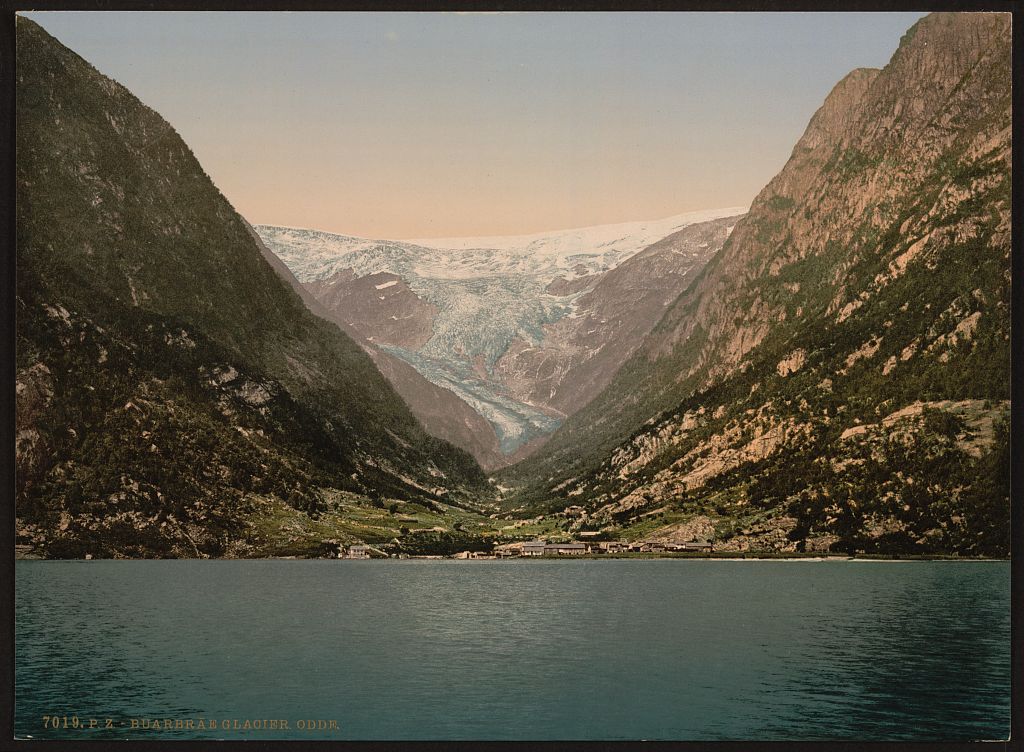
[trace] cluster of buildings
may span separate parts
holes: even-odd
[[[590,541],[586,542],[574,541],[557,543],[535,540],[526,542],[517,542],[499,545],[490,553],[463,551],[453,556],[458,559],[537,557],[548,556],[577,556],[589,554],[615,554],[629,552],[709,552],[713,550],[713,543],[696,541],[682,542],[640,541],[636,542],[610,541]],[[355,544],[338,550],[337,558],[354,559],[388,558],[388,554],[370,545],[362,544]],[[409,558],[403,554],[398,558]],[[444,558],[438,556],[423,558]]]
[[[669,542],[647,541],[628,542],[618,541],[605,541],[552,543],[536,540],[535,541],[507,544],[496,548],[493,555],[500,557],[571,556],[589,554],[614,554],[628,552],[671,552],[694,551],[708,552],[713,550],[713,545],[709,542]]]
[[[338,558],[355,559],[368,559],[373,558],[374,554],[380,557],[384,557],[387,555],[369,545],[359,544],[350,546],[341,552]]]

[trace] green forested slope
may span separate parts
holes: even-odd
[[[264,260],[245,225],[170,126],[120,85],[106,78],[27,19],[17,22],[17,513],[22,536],[54,555],[173,555],[220,554],[244,534],[254,495],[275,497],[314,515],[323,504],[322,489],[343,489],[359,494],[469,502],[487,488],[481,471],[467,454],[427,435],[362,350],[336,326],[313,315]]]

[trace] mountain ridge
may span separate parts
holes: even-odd
[[[1009,20],[1004,14],[929,15],[908,31],[887,67],[855,70],[836,85],[809,123],[783,170],[760,193],[719,252],[671,307],[606,390],[559,428],[540,453],[498,474],[502,484],[517,486],[508,503],[536,509],[583,504],[603,520],[644,513],[659,501],[682,516],[701,508],[700,497],[728,498],[718,504],[728,516],[777,515],[777,546],[807,545],[808,537],[835,535],[835,518],[848,525],[833,542],[848,547],[945,545],[969,550],[971,534],[985,535],[996,550],[999,538],[977,515],[999,516],[991,504],[1009,503],[1001,484],[988,502],[952,489],[984,486],[961,438],[952,446],[934,414],[905,434],[918,462],[926,463],[928,441],[943,441],[956,480],[936,470],[958,505],[970,497],[983,511],[957,513],[956,534],[941,514],[916,508],[894,510],[879,502],[856,501],[893,529],[867,537],[869,511],[827,501],[835,483],[847,483],[892,500],[916,496],[896,466],[863,458],[856,434],[839,435],[857,422],[871,425],[919,401],[942,413],[942,405],[971,404],[970,420],[1005,416],[1009,368]],[[818,479],[811,459],[814,451],[873,465],[878,478],[859,477],[849,464],[799,489],[780,481],[786,459]],[[868,440],[897,456],[889,428]],[[986,452],[1003,452],[1004,435],[987,431]],[[796,498],[825,494],[801,508]],[[929,496],[918,501],[932,510],[940,501]],[[743,473],[765,479],[758,485],[743,480]],[[958,412],[949,425],[969,419]]]
[[[57,555],[226,555],[236,550],[256,510],[279,503],[316,517],[329,503],[324,491],[468,503],[488,493],[482,473],[469,456],[427,434],[360,347],[334,324],[316,317],[264,257],[243,219],[237,215],[169,124],[120,85],[107,78],[28,19],[17,18],[18,63],[17,266],[18,515],[20,532]]]
[[[601,387],[656,319],[659,306],[678,293],[723,240],[733,225],[732,209],[691,212],[656,221],[606,225],[520,236],[442,240],[432,248],[401,241],[361,239],[318,231],[258,225],[255,229],[311,294],[366,345],[406,363],[439,388],[448,390],[491,424],[491,430],[478,426],[470,431],[492,448],[498,440],[499,455],[475,448],[477,459],[490,470],[536,449],[553,428]],[[678,237],[679,242],[656,259],[654,250],[666,235]],[[645,285],[643,267],[630,266],[630,259],[647,252],[651,260]],[[452,440],[451,429],[431,423],[437,435]],[[417,410],[423,399],[407,390],[405,394]],[[626,287],[613,280],[633,279]],[[560,386],[578,382],[580,390]]]
[[[585,532],[634,540],[714,540],[717,550],[1004,556],[1009,552],[1010,110],[1010,17],[1005,14],[937,14],[915,23],[884,68],[852,70],[825,98],[782,168],[741,217],[702,218],[656,239],[658,222],[621,236],[618,225],[507,239],[500,253],[473,237],[443,248],[251,227],[232,209],[169,123],[25,19],[18,19],[16,465],[18,542],[54,556],[227,556],[335,553],[345,543],[371,540],[395,553],[447,552],[490,545],[483,536]],[[518,523],[488,522],[495,492]],[[534,454],[486,479],[467,451],[493,466]],[[435,432],[455,436],[461,449],[436,438]]]

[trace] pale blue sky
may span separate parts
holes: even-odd
[[[395,238],[518,233],[667,216],[690,210],[746,204],[782,166],[813,113],[835,83],[854,67],[883,67],[920,13],[524,13],[520,14],[42,12],[26,14],[164,116],[180,133],[225,195],[251,222],[313,227],[362,236]]]

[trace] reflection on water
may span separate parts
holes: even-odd
[[[1009,725],[1009,565],[1004,562],[755,562],[656,560],[608,561],[255,561],[17,562],[16,733],[37,738],[126,737],[420,739],[1005,739]],[[289,731],[131,730],[128,719],[290,719]],[[116,720],[113,730],[43,729],[42,715]],[[297,731],[298,719],[337,719],[338,731]]]

